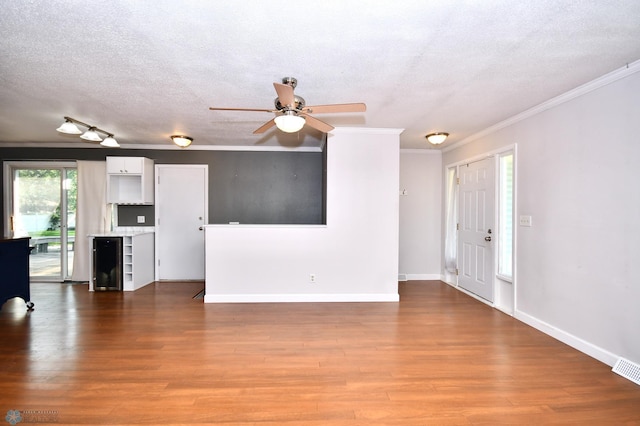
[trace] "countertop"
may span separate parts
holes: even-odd
[[[88,237],[117,237],[134,236],[146,234],[154,234],[156,231],[151,230],[149,231],[114,231],[102,233],[94,233],[88,234]]]

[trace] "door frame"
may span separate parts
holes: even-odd
[[[160,281],[160,267],[157,262],[160,258],[161,230],[160,216],[159,189],[158,181],[160,178],[160,170],[163,168],[176,168],[193,169],[198,168],[203,169],[205,173],[204,204],[204,224],[209,223],[209,181],[208,164],[155,164],[154,182],[155,216],[155,242],[154,246],[155,258],[155,281]]]
[[[500,156],[509,153],[513,153],[513,204],[512,221],[513,225],[512,246],[512,281],[508,282],[498,275],[498,261],[497,250],[495,250],[493,266],[494,302],[490,303],[486,300],[458,286],[458,277],[454,276],[450,284],[459,290],[482,302],[513,316],[517,308],[517,248],[518,228],[516,219],[518,215],[517,208],[518,165],[517,156],[517,144],[515,143],[492,150],[449,164],[444,167],[444,181],[446,186],[447,174],[451,169],[455,169],[457,179],[459,175],[459,167],[480,160],[490,157],[494,158],[495,164],[494,170],[495,174],[494,184],[495,188],[494,207],[494,223],[498,225],[499,215],[499,162]],[[456,184],[455,198],[456,208],[459,215],[457,186]],[[496,230],[495,237],[499,241],[499,226],[495,226]],[[457,235],[456,238],[456,258],[459,259],[457,251]],[[442,213],[447,214],[446,203]],[[445,186],[444,191],[448,191]]]

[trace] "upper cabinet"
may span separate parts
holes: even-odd
[[[154,164],[152,160],[144,157],[106,157],[107,181],[107,202],[118,204],[153,204],[154,200]]]
[[[153,165],[153,161],[143,157],[107,157],[107,174],[143,174],[145,159]]]

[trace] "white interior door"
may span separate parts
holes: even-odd
[[[494,158],[490,158],[460,166],[459,171],[460,182],[459,187],[459,205],[458,266],[459,270],[458,281],[459,286],[491,302],[494,302],[494,262],[495,228],[494,224],[495,194],[495,185]]]
[[[205,267],[204,246],[204,232],[203,225],[208,222],[208,167],[204,165],[156,165],[156,280],[204,280]]]

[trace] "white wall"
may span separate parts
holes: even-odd
[[[406,190],[406,195],[400,195],[400,235],[399,272],[402,279],[413,280],[441,280],[441,238],[442,168],[442,158],[440,150],[400,150],[400,190]]]
[[[614,73],[536,109],[536,114],[523,114],[525,118],[442,155],[443,166],[517,142],[517,215],[532,215],[533,227],[516,227],[516,249],[515,316],[611,366],[619,356],[640,364],[640,339],[637,334],[640,323],[640,277],[634,269],[640,258],[640,192],[637,187],[640,175],[640,65],[636,62],[632,68]]]
[[[205,302],[276,302],[301,301],[399,301],[398,291],[399,149],[399,129],[359,129],[334,129],[327,142],[327,226],[302,226],[212,225],[206,226],[206,265]],[[315,274],[315,283],[310,282],[310,274]]]

